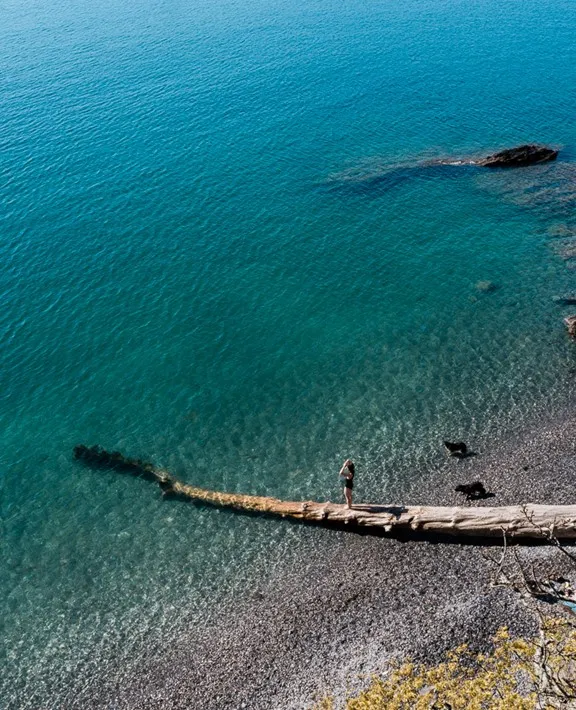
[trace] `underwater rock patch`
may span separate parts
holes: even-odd
[[[498,287],[496,284],[491,281],[487,280],[480,280],[475,285],[476,290],[483,293],[490,293],[496,291]]]
[[[576,315],[570,315],[563,320],[566,325],[568,330],[568,334],[573,338],[576,338]]]
[[[576,237],[574,238],[566,238],[555,240],[554,245],[554,250],[558,256],[564,260],[568,260],[573,259],[576,255]]]
[[[570,294],[566,294],[553,296],[553,302],[559,305],[576,305],[576,293],[572,293]]]

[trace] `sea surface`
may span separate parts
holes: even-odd
[[[414,477],[433,476],[442,458],[441,439],[490,442],[563,403],[576,367],[576,352],[561,323],[568,310],[553,302],[553,296],[576,290],[576,217],[576,50],[572,0],[505,2],[498,0],[192,0],[100,0],[80,4],[63,0],[0,1],[0,517],[0,707],[5,708],[83,708],[82,694],[143,657],[153,638],[166,645],[188,625],[201,624],[222,597],[244,593],[324,543],[317,531],[164,500],[153,484],[81,466],[71,459],[75,443],[98,444],[152,461],[201,487],[293,498],[340,499],[337,470],[348,455],[357,462],[359,500],[396,500]],[[463,159],[529,141],[560,147],[558,162],[513,171],[423,164],[427,161]]]

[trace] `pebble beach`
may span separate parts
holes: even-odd
[[[503,625],[514,635],[528,636],[536,631],[535,622],[517,595],[503,588],[490,586],[495,567],[485,555],[499,556],[499,544],[488,545],[475,541],[398,540],[327,530],[314,531],[323,538],[324,554],[312,553],[303,565],[287,567],[283,575],[224,603],[209,625],[183,629],[179,640],[169,647],[153,646],[141,666],[127,674],[120,671],[106,682],[99,679],[87,693],[70,700],[70,707],[135,709],[231,708],[304,710],[326,694],[334,694],[338,708],[347,694],[363,687],[372,673],[385,673],[390,660],[412,658],[425,663],[438,663],[449,649],[466,642],[475,650],[489,650],[492,636]],[[576,417],[568,413],[525,430],[473,457],[459,461],[450,458],[427,484],[420,482],[404,494],[410,503],[453,504],[458,497],[452,490],[458,482],[480,478],[496,496],[485,504],[502,505],[523,502],[572,503],[576,472]],[[572,574],[564,556],[551,546],[520,546],[520,559],[532,562],[541,575]]]

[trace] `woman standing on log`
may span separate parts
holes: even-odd
[[[353,482],[355,471],[354,463],[350,459],[346,459],[339,473],[340,478],[344,483],[344,494],[347,504],[348,509],[352,509],[352,498]]]

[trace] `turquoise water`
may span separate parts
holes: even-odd
[[[346,455],[358,460],[361,498],[395,498],[412,477],[431,475],[441,466],[443,436],[487,441],[561,403],[575,358],[552,295],[576,289],[576,277],[558,253],[576,231],[573,218],[575,67],[571,2],[416,1],[375,3],[320,0],[172,3],[157,1],[75,3],[3,1],[0,28],[0,196],[2,443],[0,461],[2,666],[0,689],[6,707],[82,707],[82,691],[112,676],[119,663],[136,664],[153,638],[167,644],[187,624],[203,621],[219,596],[243,589],[324,543],[320,533],[163,501],[150,484],[81,468],[70,459],[74,443],[97,443],[151,460],[204,487],[295,497],[338,498],[336,471]],[[531,140],[561,147],[560,162],[518,171],[404,170],[419,160],[474,155]],[[486,279],[499,287],[488,294],[475,287]],[[81,669],[82,689],[71,679]]]

